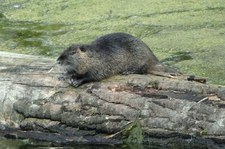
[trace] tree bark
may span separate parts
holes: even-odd
[[[93,82],[82,85],[78,88],[74,88],[65,82],[58,79],[60,72],[55,65],[55,60],[47,58],[4,52],[0,52],[0,131],[0,135],[9,138],[33,139],[39,141],[46,141],[60,145],[64,144],[89,143],[113,144],[130,143],[141,143],[155,145],[177,145],[199,147],[224,147],[225,141],[225,87],[216,85],[204,84],[196,82],[188,81],[184,75],[176,78],[171,78],[153,75],[131,75],[123,76],[119,75],[97,82]]]

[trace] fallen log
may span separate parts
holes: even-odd
[[[0,52],[0,136],[8,138],[30,139],[38,141],[48,141],[55,145],[90,144],[104,144],[141,143],[150,145],[171,146],[175,145],[198,147],[215,147],[219,148],[225,146],[225,87],[216,85],[205,84],[189,81],[184,77],[170,78],[153,75],[138,75],[116,76],[97,82],[88,83],[83,85],[78,88],[74,88],[65,82],[58,79],[59,71],[55,66],[55,60],[47,58],[4,52]]]

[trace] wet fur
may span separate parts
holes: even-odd
[[[131,35],[124,33],[111,33],[113,34],[108,34],[97,39],[88,45],[79,44],[77,45],[73,45],[68,48],[59,56],[57,60],[60,65],[65,69],[65,73],[64,77],[68,80],[70,84],[76,87],[82,84],[87,82],[99,80],[118,74],[133,74],[135,73],[140,74],[149,73],[154,70],[158,68],[162,69],[165,67],[155,67],[161,65],[158,60],[147,45],[139,39]]]

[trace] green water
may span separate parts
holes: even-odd
[[[50,0],[46,1],[24,0],[1,0],[0,11],[0,50],[39,55],[44,55],[52,57],[57,57],[61,51],[73,43],[87,43],[104,34],[114,32],[126,32],[134,35],[140,38],[148,44],[159,59],[177,68],[182,72],[203,77],[207,77],[209,83],[225,85],[225,5],[224,0],[202,0],[198,1],[192,0],[183,1],[179,0],[169,0],[165,1],[161,0],[138,0],[140,1],[132,0],[75,0]]]
[[[1,14],[0,17],[0,41],[3,43],[2,46],[5,46],[9,51],[14,52],[24,53],[31,54],[39,55],[56,56],[54,53],[55,49],[61,49],[65,47],[61,47],[54,43],[52,43],[51,39],[48,38],[54,36],[62,35],[66,33],[67,32],[60,29],[65,25],[61,24],[56,24],[42,23],[23,21],[11,21],[5,18],[3,14]]]

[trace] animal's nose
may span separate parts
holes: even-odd
[[[57,64],[59,64],[60,66],[61,62],[62,61],[57,60]]]

